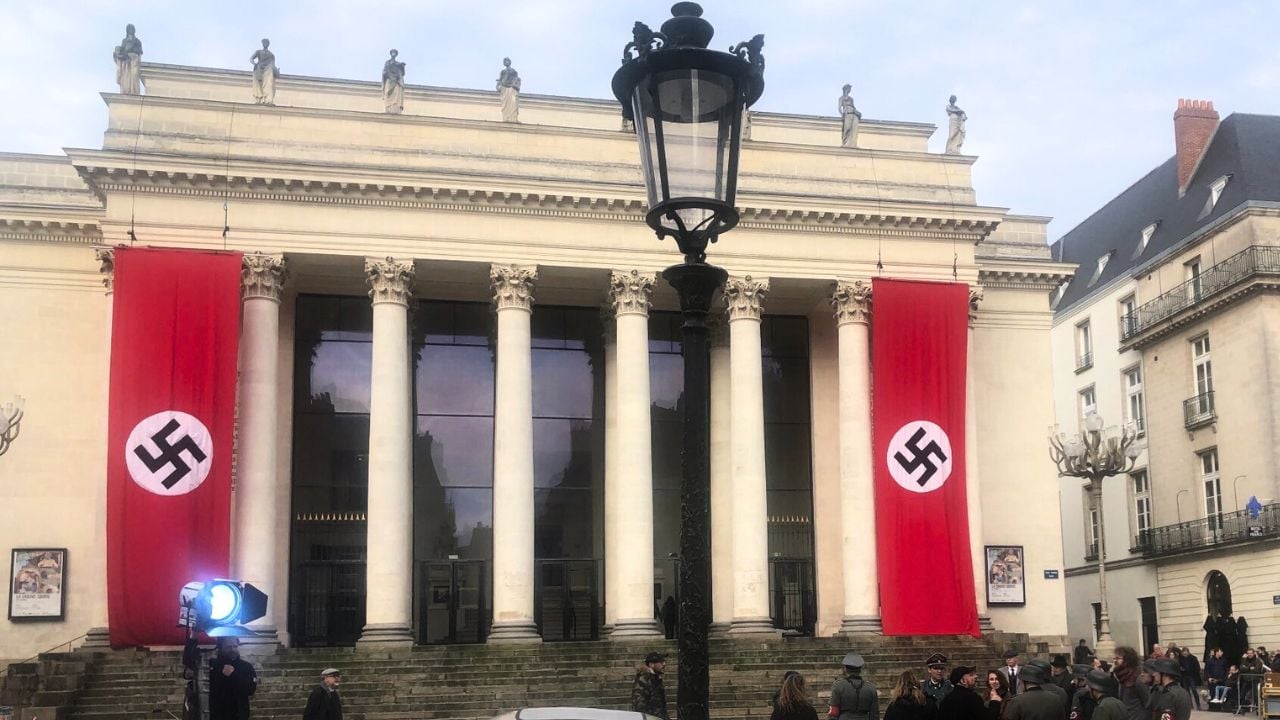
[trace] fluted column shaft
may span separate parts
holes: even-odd
[[[494,524],[493,619],[489,643],[539,641],[534,616],[534,519],[534,488],[531,333],[532,290],[538,274],[535,266],[493,265],[490,272],[497,315],[497,357],[495,392],[494,437],[493,520]]]
[[[710,453],[712,572],[712,634],[728,631],[733,618],[734,584],[732,518],[733,487],[731,433],[731,365],[727,319],[723,311],[711,316],[709,327],[710,409]]]
[[[880,628],[877,576],[877,553],[871,429],[871,380],[869,326],[871,307],[871,292],[869,282],[838,282],[832,297],[832,303],[838,327],[838,389],[840,484],[844,603],[841,633],[878,633]]]
[[[615,516],[618,531],[620,568],[616,577],[620,587],[612,637],[646,639],[660,636],[653,614],[652,590],[654,579],[652,450],[650,408],[651,404],[648,335],[649,298],[657,275],[632,270],[611,273],[610,299],[616,318],[617,347],[616,371],[620,381],[616,387],[618,437],[616,446],[618,510]]]
[[[969,323],[967,335],[965,439],[966,462],[965,467],[967,508],[977,610],[982,624],[990,626],[986,597],[986,576],[981,489],[979,472],[978,439],[976,404],[974,324],[983,294],[981,286],[971,286]]]
[[[361,645],[412,644],[412,545],[413,525],[412,444],[413,430],[408,313],[415,271],[412,261],[381,260],[367,259],[365,266],[373,307],[370,416],[369,422],[366,611],[366,623],[359,641]]]
[[[276,482],[278,410],[278,376],[280,301],[285,275],[282,257],[255,253],[244,256],[242,262],[242,291],[243,295],[239,390],[239,423],[235,504],[235,535],[233,543],[232,576],[271,590],[275,587],[277,534]],[[268,613],[249,625],[258,635],[244,640],[253,644],[273,644],[278,642],[272,609],[276,598],[268,598]]]
[[[769,282],[746,277],[728,279],[724,289],[730,329],[731,438],[733,478],[732,521],[734,584],[734,609],[730,634],[774,633],[769,607],[768,582],[768,529],[764,434],[764,419],[761,328],[763,299],[769,288]]]

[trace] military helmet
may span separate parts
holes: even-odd
[[[1092,689],[1110,695],[1115,695],[1118,691],[1118,682],[1114,675],[1098,668],[1089,671],[1086,677],[1086,683]]]

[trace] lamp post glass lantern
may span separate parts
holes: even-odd
[[[685,261],[662,272],[678,294],[683,315],[684,409],[682,447],[678,659],[677,716],[683,720],[706,720],[709,716],[709,673],[708,636],[711,614],[710,503],[708,314],[713,296],[728,277],[724,270],[706,263],[706,246],[737,224],[736,193],[743,113],[763,93],[763,35],[758,35],[723,52],[707,49],[714,32],[697,3],[681,2],[672,7],[672,15],[657,32],[637,21],[611,85],[626,119],[634,121],[649,209],[645,220],[660,238],[673,237]]]
[[[1083,432],[1069,436],[1055,425],[1049,431],[1050,456],[1057,466],[1060,476],[1075,477],[1087,480],[1091,502],[1097,513],[1097,556],[1100,597],[1098,639],[1095,651],[1098,657],[1108,657],[1116,648],[1110,632],[1106,577],[1105,522],[1102,491],[1104,478],[1131,472],[1145,447],[1145,441],[1139,438],[1139,431],[1135,423],[1107,427],[1100,416],[1090,412],[1083,420]]]

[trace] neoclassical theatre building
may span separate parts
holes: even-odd
[[[523,94],[516,123],[504,119],[497,92],[407,86],[402,114],[387,113],[378,83],[280,75],[273,105],[255,104],[248,72],[144,63],[145,95],[104,94],[108,120],[102,148],[69,148],[57,156],[0,154],[0,299],[3,303],[0,404],[15,394],[26,399],[21,431],[0,460],[0,547],[63,549],[61,617],[0,620],[0,657],[19,659],[64,643],[104,643],[108,619],[106,464],[114,253],[121,246],[239,251],[245,253],[229,571],[271,595],[260,631],[292,646],[657,637],[677,603],[681,394],[680,324],[673,290],[654,274],[679,260],[675,247],[648,230],[636,143],[614,101]],[[971,286],[967,413],[968,501],[950,511],[968,516],[979,615],[990,628],[1047,637],[1066,633],[1057,478],[1044,438],[1052,421],[1049,294],[1073,269],[1049,259],[1043,219],[980,203],[970,178],[976,156],[928,152],[932,123],[865,120],[853,148],[841,146],[840,119],[756,112],[741,156],[740,226],[710,248],[710,259],[730,272],[712,349],[713,619],[723,632],[826,634],[877,631],[879,618],[870,444],[872,279],[894,277]],[[988,604],[987,546],[1017,549],[1023,573],[1023,602]]]

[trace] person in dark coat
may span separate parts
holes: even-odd
[[[1058,699],[1063,708],[1064,717],[1070,706],[1070,694],[1057,683],[1057,678],[1052,675],[1052,666],[1050,662],[1040,658],[1034,658],[1027,663],[1028,667],[1036,667],[1045,678],[1041,685],[1043,689]]]
[[[987,672],[987,688],[983,696],[985,700],[989,716],[993,718],[1001,718],[1003,714],[1003,707],[1009,696],[1008,689],[1005,684],[1004,675],[994,668]]]
[[[879,698],[876,686],[862,677],[865,661],[859,653],[849,651],[843,660],[844,673],[833,685],[830,696],[828,715],[835,720],[879,720]]]
[[[1208,662],[1214,648],[1218,647],[1219,643],[1217,633],[1217,626],[1212,614],[1206,616],[1206,620],[1202,627],[1205,633],[1204,640],[1204,662]]]
[[[1074,682],[1074,689],[1071,693],[1072,704],[1068,710],[1068,720],[1090,720],[1096,706],[1096,702],[1087,683],[1088,674],[1096,668],[1089,664],[1074,664],[1071,671]],[[1110,673],[1106,672],[1107,676],[1110,677]]]
[[[1055,654],[1051,663],[1051,676],[1050,681],[1063,690],[1064,711],[1070,711],[1074,694],[1077,689],[1075,679],[1071,671],[1067,654]]]
[[[665,656],[659,653],[653,652],[647,655],[642,666],[637,671],[633,686],[631,699],[633,710],[664,719],[668,719],[665,691],[663,684],[662,675],[666,665]]]
[[[341,680],[341,675],[339,670],[335,668],[327,668],[321,672],[321,683],[312,690],[303,713],[303,720],[343,720],[342,702],[338,690]]]
[[[937,706],[934,700],[925,694],[922,685],[913,671],[908,670],[901,673],[890,695],[890,703],[883,716],[884,720],[934,720],[937,714]]]
[[[940,653],[935,653],[926,660],[928,676],[920,686],[926,698],[937,706],[952,690],[954,684],[948,681],[944,674],[946,670],[947,658]]]
[[[938,708],[938,720],[993,720],[997,717],[976,691],[976,668],[971,666],[959,666],[952,669],[949,679],[953,687],[952,691],[943,699]]]
[[[1085,664],[1089,662],[1089,658],[1093,655],[1093,651],[1088,647],[1084,639],[1080,639],[1078,644],[1073,650],[1073,664]]]
[[[1005,709],[1005,720],[1066,720],[1066,713],[1060,698],[1046,690],[1049,682],[1048,674],[1038,666],[1029,664],[1021,670],[1020,676],[1025,690],[1009,701]]]
[[[804,677],[798,672],[788,671],[784,676],[782,685],[775,699],[771,716],[771,720],[817,720],[817,712],[814,706],[808,701]]]
[[[1179,654],[1178,660],[1182,671],[1181,679],[1182,685],[1190,694],[1196,709],[1201,709],[1201,702],[1199,692],[1199,688],[1203,683],[1200,663],[1188,648]]]
[[[1112,674],[1100,670],[1094,670],[1086,675],[1086,691],[1090,693],[1091,702],[1094,706],[1093,717],[1097,720],[1125,720],[1127,716],[1127,710],[1124,705],[1116,696],[1118,689],[1118,683]]]
[[[248,720],[250,716],[250,701],[257,688],[258,680],[256,672],[252,665],[240,657],[238,639],[234,637],[218,637],[216,657],[211,660],[209,668],[209,720]]]
[[[1149,697],[1149,687],[1139,679],[1141,664],[1136,651],[1133,647],[1123,646],[1116,649],[1113,672],[1118,682],[1118,697],[1127,709],[1129,720],[1149,720],[1147,705]]]
[[[1148,709],[1153,720],[1190,720],[1192,709],[1192,702],[1187,692],[1179,683],[1181,668],[1177,661],[1170,658],[1159,658],[1146,661],[1142,669],[1153,679],[1154,686],[1151,693]]]
[[[201,654],[193,628],[188,625],[186,638],[182,658],[182,662],[184,669],[183,675],[185,680],[183,713],[183,720],[200,720],[202,715],[198,682],[198,675],[201,665]]]

